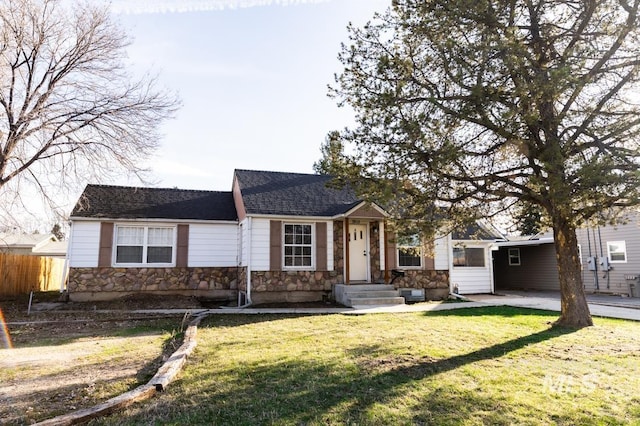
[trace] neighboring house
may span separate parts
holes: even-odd
[[[52,235],[38,234],[22,234],[0,233],[0,253],[6,253],[50,257],[61,258],[65,258],[67,247],[67,241],[58,241],[56,237]]]
[[[582,269],[582,280],[586,293],[602,293],[621,294],[639,297],[640,265],[640,214],[633,213],[628,215],[624,223],[616,225],[585,227],[578,229],[577,233]],[[500,244],[500,248],[494,257],[496,289],[559,290],[559,282],[555,248],[552,235],[546,233],[526,241],[514,241]]]
[[[484,231],[478,240],[468,232],[455,236],[448,235],[433,242],[423,241],[417,236],[398,238],[387,230],[387,213],[379,206],[358,200],[351,190],[328,187],[330,177],[321,175],[243,170],[235,170],[231,192],[197,191],[88,185],[71,214],[68,293],[72,300],[104,299],[142,292],[189,294],[208,298],[231,299],[253,303],[320,300],[330,297],[337,285],[393,282],[396,288],[422,289],[428,299],[441,299],[448,296],[450,289],[450,275],[456,277],[459,293],[492,292],[493,279],[489,253],[495,236]]]

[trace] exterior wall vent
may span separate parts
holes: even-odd
[[[402,297],[404,297],[406,302],[425,302],[425,293],[424,289],[399,289],[400,295]]]

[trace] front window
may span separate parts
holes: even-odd
[[[453,266],[458,267],[484,267],[485,263],[484,248],[453,247]]]
[[[607,242],[607,249],[609,257],[611,263],[624,263],[627,261],[626,256],[626,241],[613,241],[611,242]]]
[[[312,268],[313,229],[312,224],[284,224],[284,267],[289,268]]]
[[[415,234],[410,236],[400,237],[397,244],[398,262],[399,267],[410,267],[418,268],[422,266],[422,249],[419,235]]]
[[[168,265],[173,264],[175,233],[175,228],[171,227],[125,226],[117,226],[115,238],[115,263],[121,265]]]

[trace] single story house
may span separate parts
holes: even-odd
[[[493,292],[493,272],[490,252],[495,241],[502,238],[484,226],[426,241],[419,237],[399,239],[387,229],[388,214],[380,206],[359,200],[349,188],[337,189],[327,185],[332,178],[322,175],[248,170],[235,170],[230,192],[87,185],[72,212],[68,255],[69,273],[67,288],[71,300],[109,299],[135,293],[183,294],[215,299],[238,299],[241,304],[254,303],[321,300],[335,295],[336,286],[351,286],[359,284],[390,284],[399,289],[420,289],[428,300],[446,298],[455,285],[459,294]]]
[[[586,292],[616,294],[640,297],[640,214],[630,213],[623,223],[617,225],[595,226],[586,226],[576,230],[582,268],[582,281]],[[494,252],[495,286],[497,290],[519,289],[524,290],[544,290],[559,291],[559,281],[555,248],[552,233],[546,232],[526,240],[498,243],[499,249]]]

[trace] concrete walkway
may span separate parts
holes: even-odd
[[[376,306],[367,305],[337,308],[240,308],[192,309],[167,309],[133,310],[127,312],[136,314],[159,314],[175,316],[188,313],[194,316],[206,314],[216,315],[241,314],[247,315],[256,314],[336,314],[359,315],[377,313],[392,313],[437,311],[495,306],[511,306],[560,312],[560,297],[559,292],[539,292],[506,291],[494,294],[468,295],[465,302],[432,302],[398,305]],[[593,316],[624,319],[640,321],[640,298],[625,298],[614,296],[598,294],[599,295],[587,295],[590,311]],[[102,313],[123,312],[97,310],[92,312]],[[83,311],[65,311],[69,312],[85,312]]]
[[[309,308],[287,309],[277,308],[214,309],[206,312],[212,314],[345,314],[358,315],[374,313],[392,313],[437,311],[494,306],[511,306],[560,312],[560,296],[558,292],[507,292],[493,295],[474,295],[467,297],[468,301],[457,303],[445,303],[433,302],[404,305],[376,306],[355,306],[351,308]],[[640,321],[640,298],[622,298],[618,296],[598,295],[588,295],[588,303],[593,316],[633,320]]]
[[[505,291],[498,294],[490,295],[472,295],[467,298],[474,302],[487,303],[493,305],[503,305],[555,311],[560,313],[560,296],[559,292],[535,292],[513,291]],[[627,319],[640,321],[640,298],[624,298],[619,296],[615,296],[598,294],[588,294],[587,299],[591,314],[595,316],[612,318]]]

